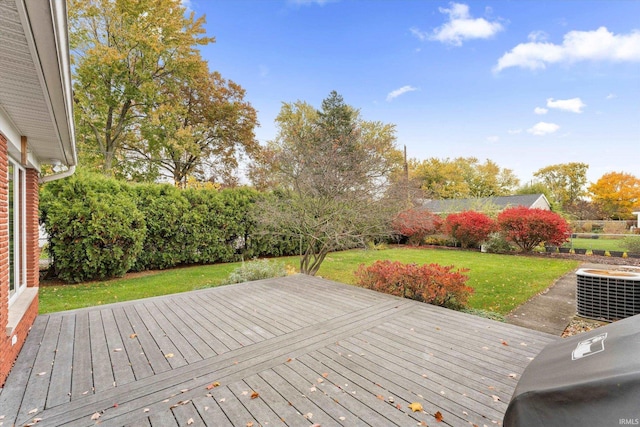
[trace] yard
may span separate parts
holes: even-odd
[[[546,288],[559,278],[577,267],[578,261],[507,255],[489,254],[467,251],[440,249],[392,248],[381,250],[354,250],[335,253],[328,256],[317,275],[333,280],[350,284],[354,284],[353,273],[361,263],[370,264],[377,260],[389,259],[409,263],[435,263],[469,269],[469,285],[476,290],[469,302],[471,308],[505,314]],[[227,277],[241,263],[229,263],[132,274],[124,278],[107,281],[67,285],[42,282],[40,290],[40,314],[175,293],[223,285]],[[289,265],[296,266],[298,261],[297,256],[280,259]]]

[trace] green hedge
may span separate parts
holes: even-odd
[[[69,178],[47,184],[41,191],[41,218],[49,235],[53,272],[63,280],[75,282],[120,276],[130,270],[139,271],[170,268],[178,265],[226,262],[257,257],[291,255],[298,253],[298,241],[294,238],[288,239],[276,235],[268,230],[258,228],[254,210],[257,201],[264,197],[270,197],[248,188],[222,190],[198,189],[180,190],[168,184],[128,184],[99,175],[81,172]]]
[[[141,251],[146,231],[145,221],[142,213],[138,210],[127,185],[102,177],[79,173],[72,177],[47,184],[40,193],[41,218],[45,225],[49,238],[49,251],[53,261],[52,266],[54,273],[61,279],[71,282],[79,282],[94,279],[104,279],[124,275],[134,264]]]

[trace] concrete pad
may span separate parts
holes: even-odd
[[[528,301],[514,310],[506,316],[507,323],[560,336],[576,314],[576,299],[575,295],[577,282],[576,270],[561,277],[558,281],[543,292],[533,297]],[[583,264],[578,268],[615,269],[615,266],[599,264]]]

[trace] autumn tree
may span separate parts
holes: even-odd
[[[566,220],[556,213],[547,210],[521,207],[507,208],[497,216],[497,224],[501,231],[505,233],[507,239],[515,244],[524,252],[530,252],[538,245],[543,242],[559,246],[567,240],[570,232],[570,227]]]
[[[399,209],[385,191],[389,184],[389,176],[398,165],[390,159],[389,152],[396,150],[394,125],[364,121],[357,110],[344,103],[343,98],[335,92],[331,92],[318,111],[305,102],[285,103],[276,120],[279,130],[276,139],[268,143],[269,163],[255,164],[265,182],[276,187],[272,198],[260,206],[260,221],[268,229],[299,241],[301,249],[300,272],[314,275],[329,252],[364,244],[369,239],[389,234],[389,221]]]
[[[494,162],[490,160],[480,163],[477,158],[471,157],[466,158],[461,157],[453,159],[447,159],[430,158],[421,162],[417,162],[411,169],[411,175],[421,183],[423,189],[429,197],[439,199],[466,198],[477,198],[508,195],[517,187],[519,181],[512,170],[501,168]]]
[[[418,245],[424,242],[425,237],[437,233],[440,229],[443,223],[442,218],[425,209],[415,208],[410,208],[402,211],[395,216],[391,225],[394,232],[400,236],[404,236],[408,238],[409,243]]]
[[[168,101],[157,105],[150,113],[148,118],[140,126],[142,139],[125,144],[131,166],[138,170],[146,164],[158,165],[159,171],[172,179],[177,186],[184,187],[188,178],[197,174],[201,181],[211,181],[228,185],[234,181],[240,155],[252,155],[258,151],[259,147],[254,134],[257,118],[255,109],[244,99],[245,93],[244,89],[232,81],[226,80],[217,72],[209,73],[204,62],[201,68],[178,86],[176,95],[167,94]]]
[[[545,167],[534,173],[534,176],[539,179],[550,192],[553,202],[557,203],[563,210],[575,203],[583,196],[587,194],[585,186],[587,182],[586,174],[589,166],[585,163],[571,162],[573,163],[558,164]]]
[[[591,184],[588,189],[594,204],[599,207],[602,212],[606,217],[614,219],[628,219],[633,217],[632,212],[636,209],[640,209],[640,179],[630,174],[622,172],[611,172],[605,174],[596,182]]]
[[[193,70],[201,67],[202,60],[197,47],[213,42],[213,38],[204,36],[204,16],[196,19],[192,13],[187,17],[180,0],[69,0],[70,43],[72,51],[76,121],[81,154],[93,159],[104,171],[111,171],[120,155],[124,143],[140,137],[134,133],[142,118],[147,117],[151,109],[166,102],[162,97],[168,92],[167,88],[175,85],[187,78]]]
[[[496,230],[496,225],[495,221],[485,214],[481,212],[473,211],[466,211],[458,213],[453,213],[448,215],[445,220],[445,227],[446,233],[457,240],[463,248],[478,247],[481,243],[487,239],[490,234]]]

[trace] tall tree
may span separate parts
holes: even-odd
[[[616,219],[628,219],[633,217],[632,212],[636,209],[640,209],[640,179],[633,175],[622,172],[611,172],[605,174],[597,181],[589,186],[589,190],[593,203],[600,208],[601,212],[609,218]]]
[[[261,172],[257,175],[266,183],[277,186],[273,199],[261,207],[261,222],[267,226],[300,241],[301,253],[300,268],[303,273],[314,275],[329,252],[362,244],[368,239],[389,234],[389,221],[399,209],[388,197],[389,175],[402,163],[392,160],[398,157],[389,154],[396,150],[394,125],[363,121],[357,110],[344,103],[343,98],[335,92],[331,92],[318,111],[303,101],[284,105],[276,121],[279,128],[278,136],[268,146],[269,162],[255,165]]]
[[[550,191],[554,202],[558,204],[563,210],[575,203],[586,194],[586,185],[587,181],[586,174],[589,166],[584,163],[573,162],[571,163],[558,164],[545,167],[534,173],[534,176],[538,178]]]
[[[193,12],[187,18],[181,0],[69,0],[70,41],[72,52],[76,121],[80,137],[80,148],[94,158],[105,171],[111,171],[125,141],[137,138],[134,134],[141,118],[146,116],[151,108],[164,102],[160,97],[167,92],[164,88],[178,83],[201,65],[202,61],[197,48],[215,40],[204,35],[204,17],[195,19]]]
[[[501,196],[510,194],[520,182],[512,170],[499,167],[496,163],[488,159],[483,163],[479,163],[478,159],[473,157],[464,158],[460,157],[453,159],[447,159],[430,158],[415,165],[411,172],[413,177],[422,183],[422,188],[431,198],[442,199]]]
[[[125,144],[133,165],[140,163],[157,164],[160,171],[167,175],[179,186],[184,186],[190,176],[198,175],[201,181],[213,181],[228,185],[236,178],[233,174],[238,165],[238,157],[244,154],[252,155],[260,149],[253,132],[257,122],[256,110],[244,98],[245,90],[233,81],[226,80],[217,72],[209,73],[205,63],[201,69],[180,85],[176,94],[166,96],[170,101],[156,106],[145,121],[140,126],[142,139]]]

